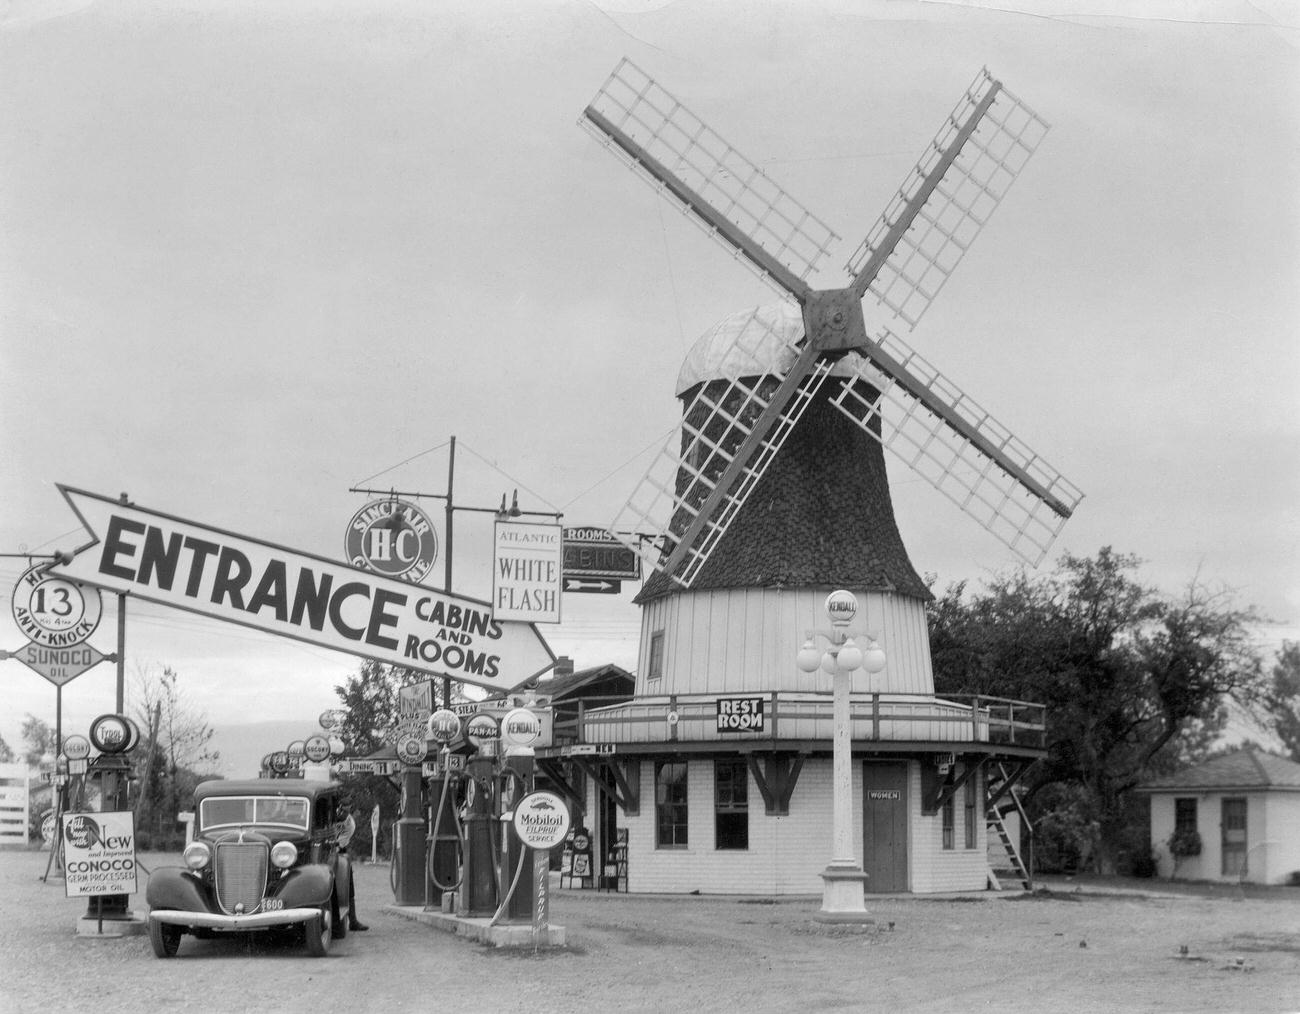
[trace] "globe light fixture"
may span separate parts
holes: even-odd
[[[822,653],[815,645],[812,640],[808,639],[804,643],[797,655],[796,664],[801,671],[810,674],[817,671],[822,663]]]
[[[869,644],[863,655],[861,666],[865,671],[872,675],[876,675],[883,671],[886,665],[886,655],[883,649],[879,646],[874,638],[869,638]]]

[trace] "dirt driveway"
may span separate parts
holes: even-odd
[[[99,939],[74,935],[86,902],[65,898],[62,880],[41,883],[45,853],[5,851],[0,854],[0,1006],[5,1014],[196,1012],[428,1012],[669,1012],[980,1011],[1300,1012],[1300,888],[1243,894],[1233,889],[1157,893],[1119,890],[1115,885],[1048,881],[1049,893],[1020,897],[986,894],[960,899],[873,899],[868,904],[877,922],[867,929],[826,928],[811,919],[819,900],[640,897],[565,890],[553,898],[553,921],[565,926],[570,946],[557,951],[498,951],[383,911],[391,897],[386,866],[360,868],[357,902],[372,930],[338,941],[326,959],[308,959],[299,948],[270,949],[247,938],[200,941],[185,937],[177,959],[158,961],[145,938]],[[145,866],[179,863],[179,856],[144,855]],[[143,893],[131,905],[144,913]]]

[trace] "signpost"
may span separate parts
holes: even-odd
[[[58,487],[93,538],[68,562],[50,565],[56,576],[398,666],[428,671],[487,688],[517,685],[550,669],[555,657],[533,624],[500,622],[489,603],[462,597],[127,504],[99,495],[62,486]]]
[[[526,795],[516,804],[512,820],[515,832],[523,845],[533,850],[533,942],[536,947],[539,936],[549,925],[549,851],[564,841],[570,827],[571,819],[567,806],[560,796],[540,789]]]

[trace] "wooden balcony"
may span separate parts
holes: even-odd
[[[680,749],[697,749],[729,745],[743,748],[829,749],[833,733],[832,700],[830,692],[771,692],[762,694],[684,695],[641,697],[606,705],[590,698],[556,713],[553,753],[571,752],[574,746],[595,746],[594,752],[621,752],[643,744],[653,752],[674,745]],[[874,742],[881,750],[923,746],[940,750],[949,744],[969,749],[972,744],[985,744],[995,752],[1038,754],[1046,749],[1045,706],[1031,702],[975,695],[938,695],[875,693],[852,695],[850,709],[851,738],[859,749],[869,749]],[[720,728],[718,700],[762,700],[762,725],[747,729]]]

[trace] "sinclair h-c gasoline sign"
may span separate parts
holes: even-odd
[[[391,664],[429,671],[488,688],[514,686],[550,668],[555,658],[534,625],[495,621],[489,603],[461,597],[120,502],[114,499],[60,485],[60,491],[93,537],[91,542],[78,549],[72,561],[50,568],[65,578]]]

